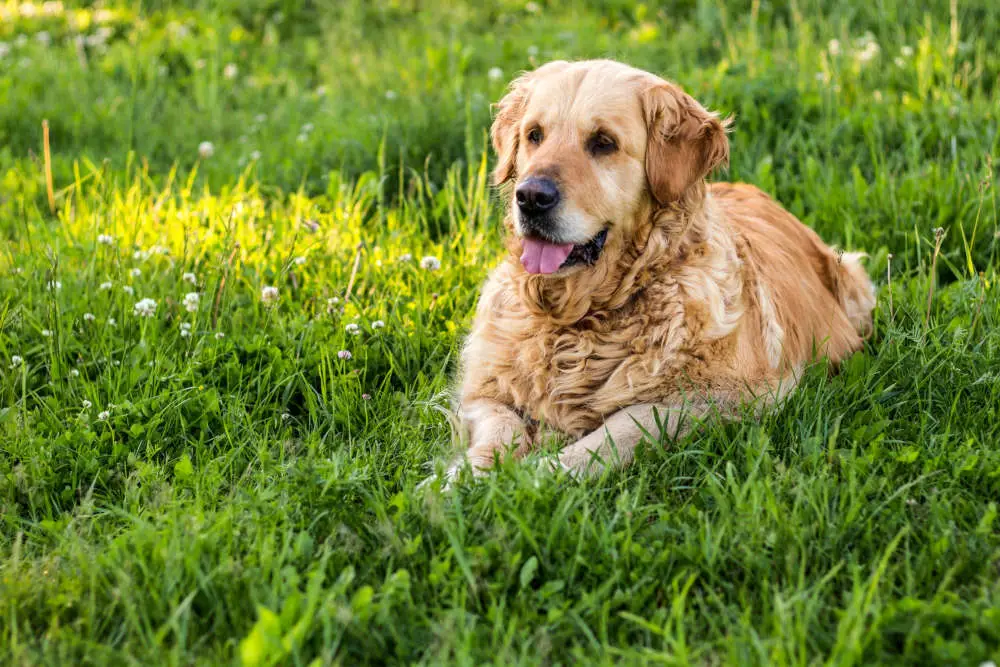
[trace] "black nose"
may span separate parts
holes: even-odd
[[[528,216],[539,215],[553,208],[558,204],[560,196],[557,186],[551,179],[542,177],[531,177],[518,184],[515,193],[515,198],[520,211]]]

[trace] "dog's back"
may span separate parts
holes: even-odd
[[[711,187],[712,197],[723,216],[745,242],[751,271],[760,287],[750,296],[758,301],[764,320],[771,312],[782,330],[782,361],[793,366],[808,361],[818,351],[837,363],[860,348],[864,337],[870,333],[875,302],[874,288],[860,261],[862,253],[838,254],[821,240],[818,235],[757,188],[746,184],[715,183]]]

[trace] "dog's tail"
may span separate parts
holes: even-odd
[[[844,252],[839,258],[835,293],[848,318],[860,336],[867,337],[872,331],[873,326],[872,313],[876,303],[876,298],[874,286],[861,262],[867,255],[861,252]]]

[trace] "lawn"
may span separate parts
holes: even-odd
[[[993,0],[766,1],[448,0],[207,0],[85,3],[0,2],[0,664],[383,664],[978,664],[1000,660],[1000,225],[997,202],[1000,140],[1000,5]],[[614,57],[674,79],[710,107],[735,116],[729,178],[761,186],[833,244],[866,251],[879,294],[874,336],[837,376],[815,367],[790,401],[759,419],[708,425],[682,441],[642,448],[634,466],[585,483],[515,464],[447,492],[419,485],[454,447],[448,412],[455,359],[485,275],[502,257],[499,202],[488,182],[490,108],[516,73],[554,58]]]

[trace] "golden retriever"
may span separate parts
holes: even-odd
[[[617,62],[551,62],[516,79],[499,105],[490,133],[498,160],[493,179],[511,201],[505,221],[510,255],[487,278],[462,356],[457,402],[467,449],[445,474],[450,481],[468,460],[476,474],[488,470],[500,456],[522,457],[554,435],[566,442],[554,464],[574,474],[595,473],[611,463],[627,464],[642,437],[676,437],[712,410],[732,418],[742,405],[764,406],[786,395],[795,386],[806,364],[821,355],[835,364],[858,350],[871,328],[875,291],[856,253],[837,254],[812,231],[753,185],[704,182],[711,170],[729,163],[728,124],[669,81]]]

